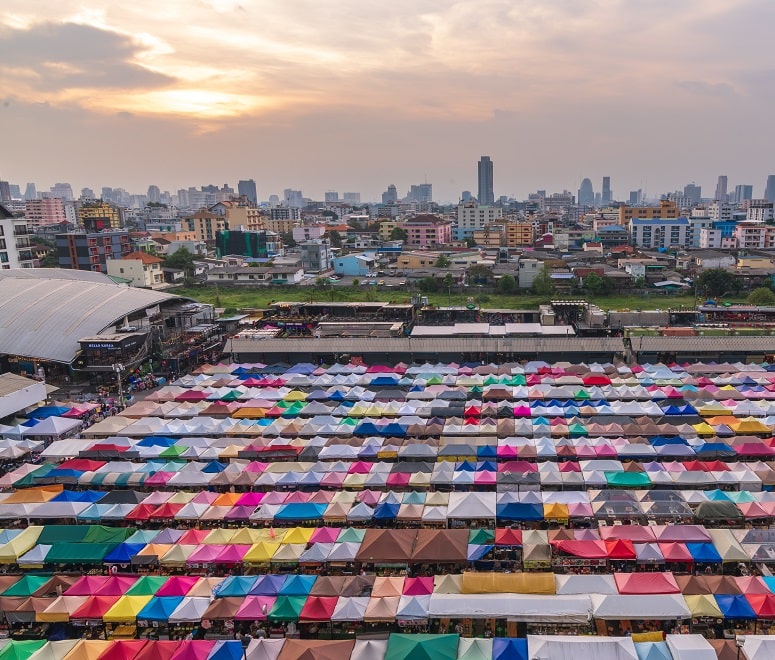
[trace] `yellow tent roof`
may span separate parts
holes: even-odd
[[[36,613],[36,621],[41,622],[68,622],[71,613],[74,612],[86,602],[90,598],[87,596],[59,596],[42,612]]]
[[[241,544],[250,545],[261,542],[264,536],[264,530],[243,527],[235,531],[230,541],[231,544]]]
[[[258,407],[242,407],[232,413],[230,417],[237,419],[258,419],[266,417],[266,409]]]
[[[693,617],[704,617],[723,618],[723,615],[715,600],[712,595],[685,595],[684,598],[689,609]]]
[[[186,504],[196,497],[197,493],[188,492],[182,491],[177,491],[173,496],[168,499],[166,503],[171,504]]]
[[[307,544],[315,530],[314,528],[295,527],[287,531],[281,543],[288,544]]]
[[[243,561],[247,563],[268,563],[277,551],[280,546],[280,542],[269,542],[263,541],[253,545],[243,557]]]
[[[79,640],[79,642],[73,647],[71,651],[64,656],[64,660],[96,660],[114,644],[114,640]]]
[[[545,519],[554,519],[567,520],[569,517],[569,510],[567,504],[557,503],[548,503],[543,505],[544,507],[544,515]]]
[[[107,623],[134,622],[138,614],[152,598],[154,596],[148,595],[123,595],[103,616],[103,621]]]
[[[63,485],[58,485],[43,486],[25,489],[16,491],[10,494],[0,502],[4,504],[17,503],[36,503],[47,502],[63,491]]]
[[[242,450],[245,447],[239,447],[233,444],[221,450],[218,454],[218,458],[238,458],[238,452]]]
[[[497,573],[463,572],[461,594],[506,593],[537,594],[551,595],[556,593],[555,577],[553,573],[519,573],[509,574]]]
[[[739,434],[746,433],[751,433],[755,434],[764,433],[768,434],[771,433],[770,428],[761,421],[752,417],[746,417],[728,425]]]
[[[235,535],[235,530],[233,529],[215,528],[202,541],[203,544],[211,544],[222,545],[231,543],[231,538]]]
[[[33,548],[36,544],[39,537],[43,530],[43,526],[30,526],[25,529],[18,535],[10,541],[0,546],[0,564],[6,564],[15,563],[18,558]]]
[[[692,428],[700,435],[715,435],[715,430],[709,423],[704,422],[693,425],[692,424]]]
[[[287,394],[283,399],[286,401],[306,401],[308,395],[298,390],[293,390]]]

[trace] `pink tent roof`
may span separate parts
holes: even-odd
[[[210,530],[189,529],[178,539],[177,544],[182,545],[200,545],[206,537],[210,534]]]
[[[179,642],[180,646],[169,660],[206,660],[215,645],[215,640],[186,640]]]
[[[315,529],[315,530],[310,538],[310,543],[332,543],[336,541],[341,531],[341,528],[329,527],[320,527]]]
[[[434,577],[417,577],[413,578],[405,578],[403,589],[403,594],[415,596],[432,594],[434,586]]]
[[[259,492],[247,492],[240,496],[240,497],[237,501],[237,506],[257,506],[261,503],[265,496],[265,493]]]
[[[267,614],[272,608],[276,600],[276,596],[252,596],[248,595],[245,599],[240,607],[234,616],[235,620],[266,620]]]
[[[694,559],[684,543],[676,542],[658,543],[661,552],[663,555],[665,560],[671,562],[680,562],[693,563]]]
[[[167,580],[156,593],[156,596],[185,596],[197,582],[199,578],[196,576],[170,576]]]
[[[251,545],[239,544],[234,544],[230,545],[226,545],[222,551],[218,554],[214,563],[225,564],[234,564],[241,563],[245,555],[251,547]]]
[[[204,544],[198,546],[187,559],[187,564],[202,563],[214,563],[219,554],[222,553],[227,546],[218,544]]]

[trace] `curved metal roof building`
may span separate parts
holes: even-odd
[[[97,335],[121,323],[123,319],[160,304],[178,301],[189,301],[172,294],[118,285],[102,274],[85,271],[58,269],[0,269],[0,354],[13,355],[65,363],[71,362],[80,348],[78,340],[84,337]]]

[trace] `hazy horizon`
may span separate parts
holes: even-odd
[[[536,189],[577,191],[582,178],[590,178],[599,193],[603,175],[611,176],[614,198],[626,200],[630,190],[641,188],[651,197],[696,181],[712,197],[718,175],[728,175],[730,192],[738,184],[751,184],[760,198],[767,175],[775,172],[770,108],[775,97],[775,70],[767,53],[775,4],[760,0],[602,0],[591,2],[397,0],[373,5],[352,0],[275,2],[223,0],[106,2],[5,0],[0,8],[3,150],[0,177],[20,185],[33,180],[42,192],[59,180],[71,183],[77,196],[81,188],[121,187],[140,195],[153,183],[163,190],[255,179],[261,200],[292,187],[317,200],[328,190],[361,193],[362,201],[376,201],[391,182],[402,197],[412,183],[431,182],[435,200],[454,203],[465,189],[476,195],[476,163],[483,154],[493,159],[495,194],[524,198]]]

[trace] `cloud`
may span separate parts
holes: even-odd
[[[3,43],[3,57],[0,61],[0,80],[11,81],[18,87],[55,94],[60,91],[75,89],[144,89],[161,87],[175,81],[171,77],[144,67],[134,61],[141,52],[141,47],[126,35],[86,25],[47,22],[34,25],[26,29],[0,28],[0,39]]]
[[[677,87],[693,94],[704,96],[723,97],[735,96],[736,92],[735,88],[730,83],[713,83],[704,81],[692,80],[674,82]]]

